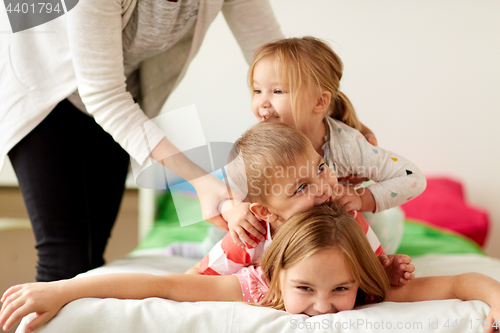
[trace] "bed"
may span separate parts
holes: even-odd
[[[88,298],[74,301],[65,306],[54,319],[39,329],[37,333],[70,332],[205,332],[349,332],[482,332],[489,307],[481,301],[467,301],[451,300],[410,303],[396,303],[388,302],[366,306],[356,310],[318,316],[310,318],[304,315],[290,315],[285,312],[241,303],[213,302],[182,303],[156,298],[141,300],[95,299]],[[480,272],[500,281],[500,260],[486,256],[477,242],[452,228],[408,217],[408,213],[402,245],[398,251],[410,254],[416,267],[416,276],[447,275],[468,272]],[[195,260],[179,257],[165,257],[163,247],[158,247],[160,239],[167,243],[176,240],[202,240],[207,225],[199,223],[184,228],[166,227],[171,221],[162,221],[173,214],[167,209],[159,212],[155,227],[138,249],[126,257],[99,268],[80,275],[85,276],[121,272],[144,272],[154,274],[182,273],[194,264]],[[465,228],[479,240],[487,230],[487,216],[484,211],[469,206],[462,200],[469,210],[475,210],[477,215],[461,213],[478,226]],[[430,191],[422,195],[423,202],[438,190],[457,191],[456,182],[451,181],[448,185],[437,189],[430,178]],[[28,315],[15,332],[23,332],[25,325],[34,315]],[[170,193],[158,199],[168,203]],[[186,196],[186,206],[196,201]],[[439,204],[433,199],[433,204]]]

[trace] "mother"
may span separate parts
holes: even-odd
[[[164,133],[154,125],[146,127],[151,151],[145,145],[142,131],[134,131],[157,114],[172,91],[183,77],[189,64],[199,49],[209,26],[221,10],[249,63],[254,49],[263,43],[283,37],[267,0],[83,0],[67,14],[24,33],[1,34],[0,53],[0,99],[0,169],[8,153],[18,179],[36,238],[38,254],[37,281],[49,281],[68,278],[103,264],[103,253],[120,205],[130,156],[141,164],[150,156],[191,182],[199,194],[204,215],[214,224],[224,227],[224,222],[217,211],[218,203],[228,196],[223,183],[211,176],[199,177],[207,173],[183,156],[166,138]],[[174,160],[165,158],[173,155],[180,156]]]

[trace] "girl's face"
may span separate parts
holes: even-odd
[[[305,314],[309,316],[313,316],[328,313],[334,313],[346,310],[352,310],[355,304],[359,283],[355,280],[343,254],[337,247],[323,250],[304,259],[295,265],[287,269],[280,272],[280,289],[282,293],[286,312],[294,314]]]
[[[258,62],[254,67],[253,80],[253,94],[251,107],[254,115],[259,122],[268,119],[271,121],[279,121],[294,127],[295,125],[292,112],[291,97],[286,88],[282,85],[280,77],[276,67],[276,61],[270,57],[265,57]]]
[[[292,97],[287,88],[282,84],[280,74],[277,69],[276,61],[271,57],[265,57],[255,64],[253,75],[253,93],[251,109],[254,115],[259,122],[267,119],[271,121],[279,121],[296,128],[296,126],[293,115],[291,99]],[[313,108],[314,102],[314,97],[304,91],[307,89],[303,89],[300,95],[298,108],[306,110]]]

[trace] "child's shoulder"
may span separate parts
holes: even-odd
[[[330,138],[334,138],[338,143],[338,141],[349,140],[362,137],[361,133],[357,130],[338,120],[331,117],[326,117],[326,121],[329,127]]]

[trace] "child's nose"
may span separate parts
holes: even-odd
[[[261,104],[260,102],[260,107],[265,108],[269,108],[271,105],[268,99],[262,99]]]
[[[314,306],[314,310],[320,314],[330,313],[334,313],[334,307],[332,303],[327,297],[322,297],[317,299]]]

